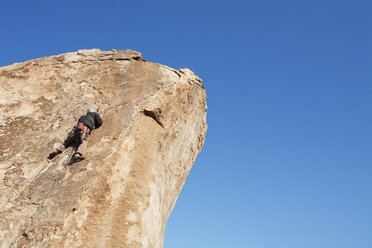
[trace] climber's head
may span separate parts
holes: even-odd
[[[95,113],[96,112],[94,108],[88,108],[87,112],[90,113]]]

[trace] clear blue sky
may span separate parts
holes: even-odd
[[[0,50],[0,66],[30,59],[88,48],[113,49],[132,49],[142,52],[145,59],[177,68],[188,67],[204,80],[208,97],[208,131],[204,148],[189,176],[167,225],[164,248],[331,248],[372,248],[372,242],[372,76],[372,0],[240,1],[235,0],[223,1],[65,1],[14,1],[1,1],[0,14],[1,29]]]

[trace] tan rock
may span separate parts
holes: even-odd
[[[54,144],[64,139],[71,128],[89,106],[100,107],[104,123],[102,127],[94,131],[90,137],[87,154],[88,159],[68,167],[27,230],[12,247],[162,247],[166,223],[189,172],[203,144],[206,131],[206,96],[201,80],[188,69],[176,70],[159,64],[146,62],[138,52],[128,50],[124,51],[91,49],[37,59],[0,68],[0,242],[0,248],[9,247],[40,204],[55,180],[69,155],[70,149],[60,155],[51,163],[45,159],[52,150]]]

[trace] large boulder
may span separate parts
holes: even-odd
[[[31,60],[0,68],[0,247],[9,247],[17,237],[14,247],[162,247],[166,223],[196,157],[203,145],[206,132],[206,93],[200,79],[187,69],[176,70],[159,64],[145,61],[139,52],[128,50],[124,51],[91,49]],[[85,160],[62,169],[71,152],[71,147],[51,161],[46,159],[54,145],[64,140],[78,118],[91,106],[98,107],[105,124],[91,134]],[[29,221],[59,176],[60,178],[33,219]],[[20,233],[28,222],[26,232]]]

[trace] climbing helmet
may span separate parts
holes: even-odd
[[[96,112],[94,108],[88,108],[87,112],[90,113],[88,112],[92,113],[95,113]]]

